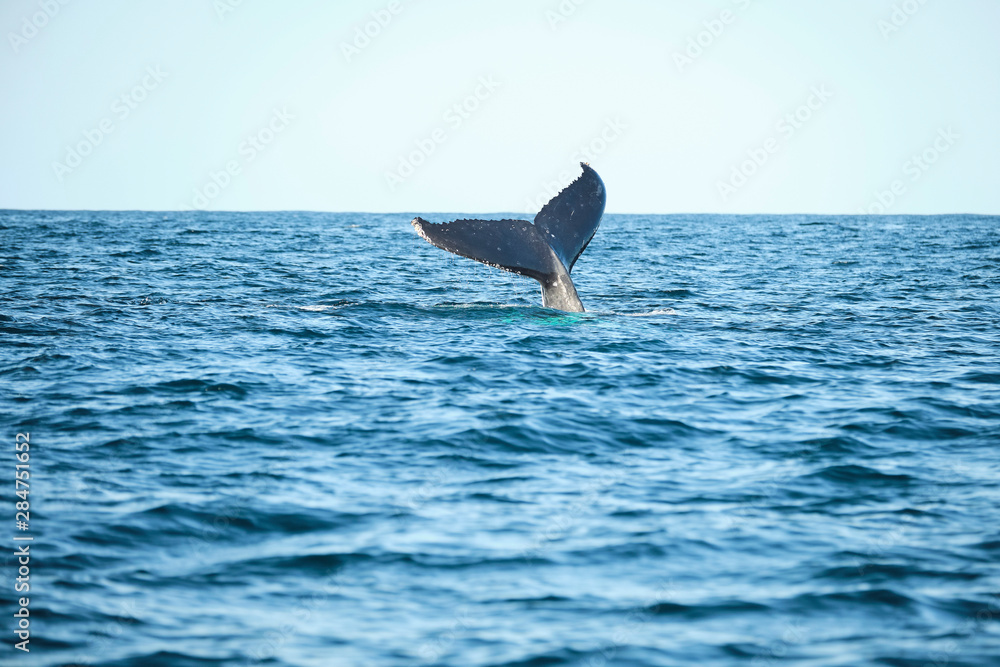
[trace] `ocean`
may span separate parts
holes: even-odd
[[[0,397],[4,521],[0,603],[0,662],[10,665],[132,667],[428,665],[455,667],[778,665],[982,666],[1000,663],[1000,217],[838,216],[608,215],[572,274],[587,313],[568,314],[541,308],[538,283],[446,254],[418,238],[405,214],[54,212],[2,211],[0,215]],[[16,433],[30,437],[30,495],[15,497]],[[19,598],[30,597],[30,654],[16,649]],[[16,592],[17,549],[30,544],[30,592]],[[15,502],[30,502],[30,521],[15,525]],[[420,214],[438,223],[458,216]]]

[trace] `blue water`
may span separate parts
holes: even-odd
[[[997,665],[1000,652],[1000,219],[987,217],[609,216],[573,272],[587,314],[542,310],[537,283],[443,253],[415,236],[407,215],[307,214],[0,212],[0,372],[5,520],[0,662],[13,665],[204,666],[444,665],[458,667],[649,665]],[[31,436],[31,655],[13,650],[13,445],[18,430]]]

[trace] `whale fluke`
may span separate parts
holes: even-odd
[[[420,236],[441,249],[508,271],[533,278],[541,284],[543,306],[570,312],[583,312],[584,308],[570,276],[573,266],[593,237],[600,223],[606,203],[606,191],[602,180],[589,165],[582,163],[583,174],[544,206],[532,222],[524,220],[473,220],[465,219],[439,224],[430,223],[418,217],[411,222]]]

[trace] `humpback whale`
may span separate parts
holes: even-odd
[[[542,306],[569,312],[585,312],[570,275],[573,266],[593,237],[600,223],[606,205],[606,193],[603,181],[587,163],[581,163],[584,173],[542,208],[532,222],[524,220],[483,220],[463,219],[435,225],[417,216],[411,223],[421,237],[433,245],[446,251],[537,280],[541,284]]]

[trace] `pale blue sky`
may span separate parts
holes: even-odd
[[[5,100],[0,110],[0,208],[382,211],[526,212],[575,175],[579,146],[592,145],[592,163],[608,185],[610,212],[775,212],[853,213],[883,201],[888,213],[1000,212],[1000,39],[1000,4],[994,0],[811,0],[474,0],[358,0],[341,2],[256,0],[101,0],[5,0],[1,9],[0,85]],[[362,49],[345,50],[376,12],[387,26],[368,25],[374,35]],[[705,46],[688,61],[678,59],[699,36]],[[401,166],[421,144],[434,151]],[[83,142],[79,158],[67,154]],[[798,112],[794,126],[781,120]],[[927,164],[910,161],[926,152]]]

